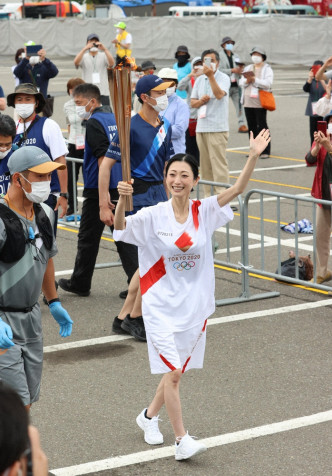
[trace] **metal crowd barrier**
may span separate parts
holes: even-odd
[[[310,288],[327,291],[332,291],[331,287],[316,283],[316,272],[315,253],[311,252],[314,269],[314,283],[299,279],[298,267],[296,267],[296,278],[287,277],[281,274],[281,250],[282,244],[281,215],[281,200],[293,201],[293,220],[290,215],[291,207],[288,207],[288,222],[299,222],[299,203],[303,203],[312,208],[313,238],[312,250],[316,249],[316,203],[332,207],[332,203],[328,201],[315,199],[311,197],[299,196],[257,189],[253,189],[244,196],[237,196],[237,206],[240,217],[240,257],[240,261],[232,262],[231,247],[230,224],[226,225],[225,237],[226,259],[222,260],[216,258],[214,243],[215,238],[213,237],[212,245],[214,249],[214,264],[236,270],[241,272],[241,293],[238,297],[219,299],[215,300],[217,306],[226,305],[281,296],[280,292],[274,291],[255,294],[250,294],[250,275],[262,276]],[[264,244],[265,215],[264,196],[273,197],[276,201],[276,218],[275,222],[276,228],[277,266],[276,272],[266,269],[265,251]],[[249,207],[251,198],[255,194],[259,196],[260,244],[260,259],[258,264],[250,262],[249,249]],[[194,191],[198,200],[204,196],[200,188],[205,185],[210,186],[210,194],[212,195],[214,186],[229,188],[230,184],[200,180]],[[73,165],[74,215],[77,215],[76,176],[76,163],[83,163],[82,159],[66,157],[66,160],[71,161]],[[294,249],[296,262],[299,256],[299,231],[295,225],[295,234],[288,237],[294,237],[295,244]],[[116,262],[96,264],[95,269],[121,266],[120,260]],[[75,218],[74,222],[57,222],[62,226],[79,227],[79,222]],[[104,231],[103,236],[112,237],[112,232]]]

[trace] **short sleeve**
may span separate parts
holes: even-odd
[[[127,243],[133,244],[137,246],[145,246],[149,239],[148,234],[148,230],[151,229],[151,225],[152,217],[149,208],[143,208],[134,215],[130,215],[126,217],[126,228],[123,230],[118,230],[114,229],[113,233],[113,237],[115,241],[123,241]]]
[[[117,161],[121,161],[121,153],[120,149],[119,136],[117,132],[110,144],[108,149],[106,153],[106,157],[110,158]]]
[[[217,195],[201,200],[201,204],[198,209],[200,214],[201,212],[203,219],[204,225],[208,230],[211,236],[215,230],[225,225],[234,218],[233,212],[229,204],[225,205],[224,207],[220,207],[217,200]]]

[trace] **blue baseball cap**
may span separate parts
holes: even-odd
[[[135,93],[140,98],[141,94],[145,94],[152,90],[160,91],[161,90],[165,90],[170,87],[173,83],[173,81],[163,81],[159,76],[155,75],[148,75],[141,78],[140,78],[136,85]]]

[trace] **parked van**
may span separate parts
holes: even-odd
[[[169,15],[174,17],[203,16],[213,16],[232,15],[243,16],[243,12],[240,7],[232,6],[174,6],[169,8]]]
[[[259,5],[252,8],[251,14],[260,15],[276,14],[297,15],[318,15],[316,11],[312,6],[306,5],[276,5],[272,6],[264,5]]]

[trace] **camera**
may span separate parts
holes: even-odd
[[[98,47],[98,43],[94,42],[93,45],[94,47]]]

